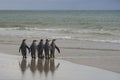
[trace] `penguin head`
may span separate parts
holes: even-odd
[[[27,39],[23,39],[23,42],[27,41],[25,40]]]
[[[51,40],[54,42],[57,40],[55,39]]]
[[[38,40],[33,40],[33,42],[36,42]]]
[[[46,43],[47,42],[50,40],[46,39]]]
[[[43,42],[43,39],[41,39],[40,42]]]
[[[51,40],[46,39],[46,42],[49,42]]]

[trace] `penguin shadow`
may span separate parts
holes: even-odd
[[[19,62],[19,66],[22,73],[23,75],[27,69],[29,66],[28,67],[26,59],[23,58],[21,62]]]
[[[36,60],[35,59],[31,59],[31,63],[30,61],[29,65],[30,70],[34,75],[37,69],[36,64]]]

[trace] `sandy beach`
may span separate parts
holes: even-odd
[[[71,80],[76,79],[93,80],[111,80],[119,80],[120,78],[120,74],[113,72],[97,68],[83,65],[75,64],[64,60],[52,59],[47,60],[43,59],[32,59],[31,61],[31,58],[23,59],[19,56],[15,55],[9,55],[1,53],[0,54],[0,55],[3,58],[0,58],[1,65],[0,63],[0,79],[3,80],[40,80],[38,79],[43,80]]]
[[[61,54],[58,54],[56,51],[56,59],[63,60],[65,60],[82,65],[83,65],[99,68],[110,71],[117,73],[120,73],[120,48],[119,50],[120,45],[119,44],[107,43],[102,43],[81,41],[67,40],[57,40],[56,43],[60,48],[61,50]],[[5,54],[5,53],[9,55],[16,55],[22,58],[21,54],[18,51],[19,47],[21,43],[22,39],[26,38],[25,37],[5,36],[0,36],[0,52]],[[30,47],[30,45],[33,39],[35,39],[39,41],[39,38],[37,37],[26,37],[27,39],[27,43]],[[30,54],[28,54],[28,57],[30,57]]]
[[[90,1],[86,0],[82,1],[78,0],[58,0],[60,1],[54,0],[39,0],[35,1],[31,0],[23,0],[25,1],[20,0],[18,1],[14,0],[10,1],[5,0],[1,0],[0,3],[2,4],[0,8],[0,65],[0,80],[120,80],[120,9],[119,5],[120,1],[118,0],[112,0],[108,2],[108,0],[95,1],[95,0]],[[25,55],[23,60],[23,55],[19,52],[19,48],[24,38],[25,39],[29,49],[33,41],[33,47],[30,48],[29,52],[34,53],[32,48],[35,48],[37,43],[38,45],[42,38],[44,43],[50,40],[50,43],[56,39],[56,45],[60,48],[60,52],[58,48],[55,52],[55,58],[45,59],[38,59],[38,57],[35,59],[31,59],[31,54],[27,52],[27,59]],[[56,47],[54,45],[50,47]],[[49,47],[49,45],[46,46]],[[34,43],[35,40],[35,45]]]

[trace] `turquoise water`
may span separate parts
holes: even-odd
[[[35,33],[34,36],[36,36],[43,37],[43,36],[53,38],[67,39],[86,40],[94,41],[111,42],[120,42],[120,11],[0,11],[0,25],[1,35],[10,35],[14,36],[15,34],[18,36],[20,36],[24,33],[24,36],[33,36],[33,33]],[[2,33],[5,32],[5,34]],[[6,30],[7,28],[7,32]],[[21,31],[25,31],[23,32]],[[10,34],[7,34],[8,33]],[[41,35],[42,33],[42,36]]]

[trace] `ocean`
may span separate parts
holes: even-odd
[[[120,11],[110,10],[112,11],[96,11],[98,10],[90,11],[68,11],[46,11],[18,11],[20,10],[14,11],[9,10],[7,11],[1,10],[0,13],[0,35],[3,36],[15,36],[20,37],[24,36],[29,37],[33,37],[43,38],[43,39],[47,38],[54,39],[52,38],[61,39],[66,39],[79,40],[101,42],[120,43]]]

